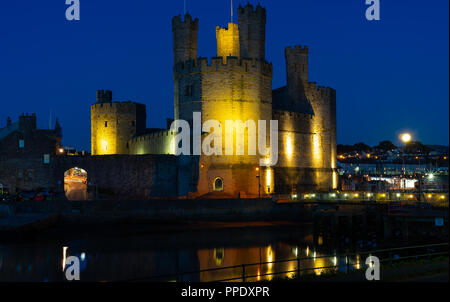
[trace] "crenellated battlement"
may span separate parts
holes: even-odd
[[[133,143],[142,142],[150,142],[154,140],[156,138],[167,137],[171,136],[175,136],[175,134],[173,131],[167,130],[159,130],[157,131],[133,137],[128,141]]]
[[[181,15],[175,16],[173,17],[172,22],[172,30],[174,31],[181,28],[194,30],[196,31],[198,30],[199,22],[199,18],[193,19],[192,20],[192,16],[188,14],[187,13],[184,17],[184,21]]]
[[[285,51],[286,55],[308,55],[308,46],[304,45],[306,46],[298,45],[294,45],[296,46],[290,46],[286,47]]]
[[[265,24],[266,20],[266,11],[259,3],[255,8],[252,4],[248,3],[247,5],[243,7],[240,5],[238,8],[238,15],[245,17],[249,19],[254,19],[263,20]]]
[[[273,71],[273,67],[271,63],[255,59],[248,59],[246,58],[240,59],[237,57],[227,57],[225,64],[222,57],[214,57],[210,59],[201,57],[194,60],[190,60],[183,62],[181,62],[175,65],[174,72],[179,75],[192,73],[205,72],[211,72],[232,71],[260,73],[271,76]]]
[[[331,99],[336,97],[336,92],[334,88],[323,86],[317,86],[317,82],[309,82],[305,83],[305,89],[308,91],[313,93],[321,98],[321,99],[326,100],[331,100]]]
[[[305,46],[297,45],[295,46],[289,46],[285,48],[285,52],[286,56],[299,55],[308,55],[308,46]]]
[[[98,114],[118,113],[122,114],[133,113],[133,114],[137,111],[139,107],[143,106],[145,109],[145,105],[129,101],[124,101],[126,102],[116,102],[98,103],[91,105],[91,110],[93,110]]]

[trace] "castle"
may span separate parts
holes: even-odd
[[[226,120],[241,121],[263,121],[278,120],[278,163],[271,167],[260,167],[260,155],[200,155],[192,178],[196,183],[195,188],[189,195],[193,197],[207,196],[214,197],[253,197],[274,194],[288,194],[310,190],[328,191],[337,188],[336,155],[336,94],[334,89],[320,86],[308,80],[308,47],[298,46],[285,48],[287,86],[276,89],[272,88],[272,64],[265,60],[265,42],[266,10],[258,4],[256,8],[248,4],[238,8],[238,23],[229,23],[227,28],[216,27],[217,56],[210,59],[197,57],[199,21],[187,14],[183,17],[175,16],[172,20],[174,64],[174,120],[187,120],[193,129],[193,112],[200,112],[202,120],[218,120],[223,126]],[[91,106],[91,137],[92,155],[153,155],[174,154],[174,138],[176,133],[167,129],[146,129],[145,105],[132,102],[113,102],[111,91],[98,90],[97,102]],[[245,151],[248,144],[248,137],[245,137]]]

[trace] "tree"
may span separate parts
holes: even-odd
[[[386,140],[381,142],[380,142],[378,146],[375,146],[375,148],[380,149],[386,151],[388,151],[393,150],[398,148],[391,142],[392,141]]]
[[[362,152],[361,151],[367,152],[371,151],[371,147],[366,144],[362,142],[361,142],[359,143],[358,143],[353,146],[353,150],[356,151]]]
[[[428,153],[432,150],[430,148],[422,144],[421,142],[417,141],[413,141],[411,142],[410,142],[406,145],[405,150],[408,153]]]

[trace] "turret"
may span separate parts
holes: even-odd
[[[285,49],[286,67],[288,87],[290,83],[295,84],[300,81],[304,82],[308,82],[308,46],[301,47],[303,46],[295,46],[293,47],[288,47]]]
[[[245,7],[239,6],[238,11],[239,31],[240,49],[241,57],[261,60],[265,60],[265,36],[266,14],[266,10],[258,4],[255,10],[249,2]]]
[[[227,28],[220,28],[218,25],[216,28],[217,50],[217,57],[222,57],[225,63],[228,56],[238,57],[239,59],[240,55],[239,36],[239,31],[237,23],[229,23]]]
[[[198,26],[199,20],[197,19],[193,20],[189,14],[186,14],[183,21],[181,16],[175,16],[172,20],[173,41],[174,59],[174,64],[181,62],[188,61],[186,60],[196,59],[197,55],[198,43]]]
[[[30,132],[36,130],[36,117],[35,113],[30,114],[32,115],[25,114],[21,114],[23,115],[19,116],[19,130],[22,132]]]
[[[112,91],[108,90],[104,91],[105,90],[97,90],[96,95],[96,99],[98,103],[103,103],[112,102]]]
[[[312,111],[308,109],[311,105],[307,99],[305,92],[305,87],[308,80],[308,47],[297,46],[293,47],[287,47],[285,50],[286,65],[287,81],[287,85],[290,97],[292,101],[296,102],[307,112]]]
[[[58,118],[56,118],[55,125],[54,129],[56,134],[59,136],[62,136],[62,128],[59,122]]]

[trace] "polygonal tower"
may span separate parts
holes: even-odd
[[[174,63],[183,62],[197,57],[198,37],[198,19],[193,20],[189,14],[186,14],[183,21],[181,16],[175,16],[172,20],[173,41],[174,59]]]
[[[97,93],[97,103],[91,106],[91,151],[92,155],[102,155],[129,154],[129,147],[127,143],[130,138],[141,133],[146,128],[146,110],[145,105],[132,102],[112,102],[112,91],[99,90]]]
[[[258,4],[255,10],[251,4],[248,3],[245,7],[239,6],[238,11],[239,33],[240,47],[241,57],[261,60],[265,60],[265,36],[266,14],[266,10]]]

